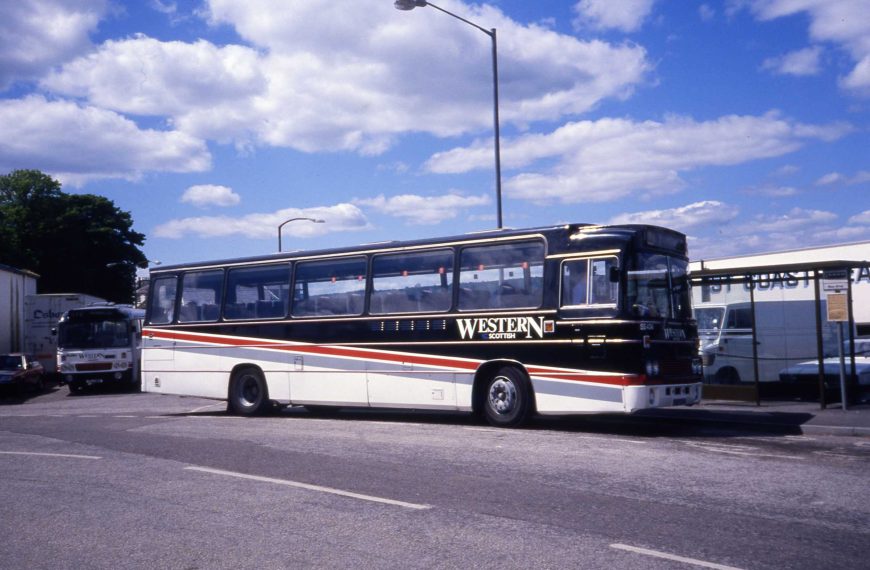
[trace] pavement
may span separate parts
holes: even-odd
[[[663,420],[677,422],[707,423],[747,430],[772,431],[797,434],[832,435],[870,437],[870,403],[864,402],[847,406],[847,410],[843,410],[839,403],[829,405],[823,410],[818,402],[792,401],[762,401],[759,406],[754,402],[748,402],[717,400],[702,400],[700,405],[684,408],[665,408],[645,411],[641,414]]]

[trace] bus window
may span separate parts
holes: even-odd
[[[179,322],[202,322],[217,321],[219,317],[219,306],[221,301],[223,284],[223,270],[210,270],[208,271],[199,271],[186,273],[183,278],[181,292],[181,303],[179,309]]]
[[[177,278],[173,276],[155,278],[151,284],[151,298],[148,311],[149,315],[149,324],[167,324],[172,322],[174,318],[174,310],[176,298],[177,286]]]
[[[531,308],[540,306],[543,298],[543,276],[544,244],[538,241],[465,248],[461,253],[459,282],[460,286],[459,310],[467,310],[510,308]]]
[[[562,299],[561,303],[563,307],[583,305],[587,304],[588,280],[588,259],[582,259],[580,260],[572,260],[564,262],[562,267]]]
[[[590,297],[589,302],[593,305],[616,305],[618,297],[618,283],[611,281],[612,268],[613,269],[619,266],[616,258],[607,258],[603,259],[595,259],[591,260],[591,288],[589,292]]]
[[[227,280],[227,292],[224,307],[224,318],[229,320],[281,318],[286,317],[289,304],[290,276],[290,266],[286,264],[257,267],[234,268],[229,270]]]
[[[453,253],[450,249],[440,251],[416,252],[376,256],[373,261],[372,279],[373,285],[370,300],[370,313],[375,314],[423,312],[432,311],[445,311],[450,308],[452,299]]]
[[[362,258],[297,263],[296,267],[292,316],[300,317],[346,315],[357,315],[362,313],[366,281],[366,260]]]

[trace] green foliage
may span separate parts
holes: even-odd
[[[38,289],[41,293],[76,292],[91,294],[117,302],[128,303],[132,301],[135,287],[135,267],[146,267],[147,261],[139,246],[143,245],[145,236],[132,229],[133,222],[130,214],[117,208],[111,200],[91,194],[73,195],[62,192],[60,183],[38,170],[17,170],[0,177],[0,263],[23,269],[29,269],[39,274]]]

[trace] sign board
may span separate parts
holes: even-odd
[[[846,270],[825,270],[823,278],[823,291],[846,291],[848,287],[849,275]]]
[[[847,294],[843,293],[829,293],[827,296],[827,320],[830,322],[848,322],[848,315]]]

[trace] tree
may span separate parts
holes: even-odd
[[[111,301],[126,303],[132,302],[135,286],[135,268],[147,266],[147,259],[139,247],[143,245],[145,236],[132,229],[133,222],[130,213],[121,210],[108,198],[89,194],[73,195],[62,192],[60,183],[38,170],[16,170],[7,175],[0,175],[0,263],[33,271],[40,275],[39,290],[44,293],[77,292],[98,296]]]

